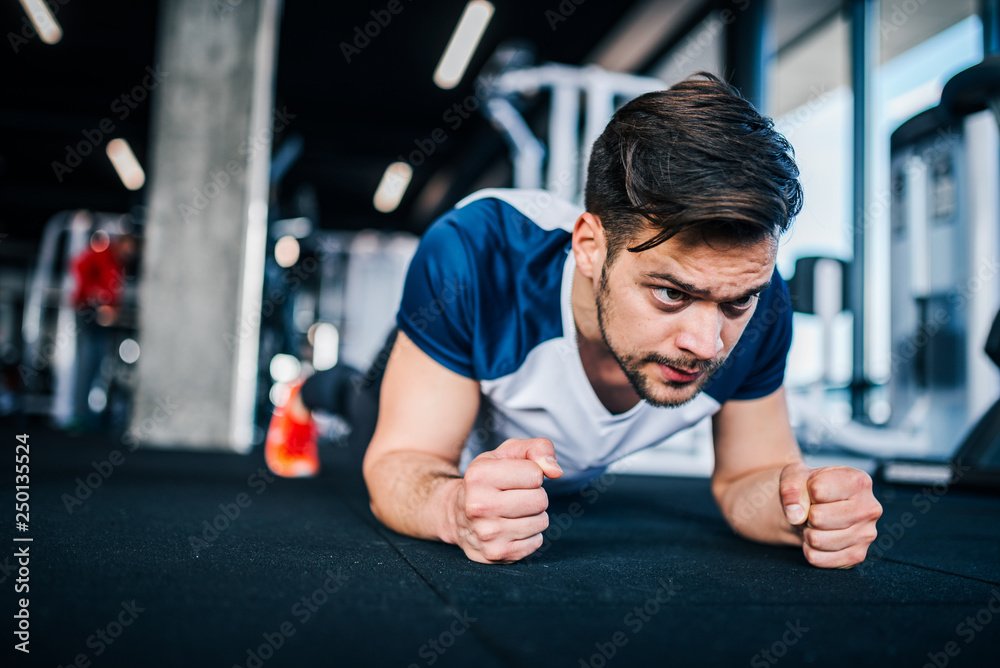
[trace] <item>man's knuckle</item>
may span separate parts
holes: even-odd
[[[803,533],[803,538],[810,547],[819,550],[823,550],[827,548],[829,540],[825,532],[810,528],[807,528]]]
[[[485,467],[481,464],[476,464],[475,462],[469,466],[464,476],[465,482],[470,485],[477,485],[483,482],[485,475]]]
[[[535,506],[537,509],[536,514],[542,513],[548,510],[549,505],[549,501],[548,496],[543,490],[539,490],[541,493],[535,495]]]
[[[478,539],[484,542],[494,541],[500,535],[500,528],[495,522],[478,522],[474,528],[474,532]]]
[[[491,561],[504,561],[508,559],[510,555],[510,549],[508,545],[503,545],[492,544],[484,546],[482,550],[483,556]]]
[[[492,509],[492,505],[484,501],[475,499],[466,501],[466,515],[471,518],[483,518],[489,516]]]
[[[812,504],[809,509],[809,513],[808,520],[810,525],[814,528],[822,529],[826,525],[827,515],[821,504]]]

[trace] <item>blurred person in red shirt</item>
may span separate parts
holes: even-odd
[[[70,301],[76,313],[77,335],[76,377],[74,397],[74,413],[70,428],[83,431],[95,428],[104,407],[101,401],[90,402],[91,391],[100,372],[102,363],[108,353],[111,340],[108,328],[117,321],[126,279],[126,270],[136,253],[136,240],[131,234],[123,234],[112,237],[100,230],[93,234],[87,247],[71,261],[71,269],[76,284]]]

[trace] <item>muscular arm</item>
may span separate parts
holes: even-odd
[[[404,333],[400,332],[387,365],[382,383],[378,424],[365,456],[363,468],[374,514],[385,525],[399,532],[416,537],[455,543],[454,524],[449,519],[461,479],[458,464],[463,444],[472,427],[479,405],[479,387],[477,382],[446,369],[421,351]]]
[[[726,402],[713,419],[713,433],[716,463],[712,479],[712,491],[722,513],[735,532],[748,539],[769,544],[802,545],[801,535],[785,518],[779,494],[781,472],[788,464],[802,462],[802,456],[789,424],[784,389],[780,389],[761,399]]]
[[[873,495],[871,478],[864,471],[842,466],[831,466],[812,469],[805,465],[789,424],[784,389],[779,389],[770,395],[756,400],[727,402],[713,420],[716,456],[716,466],[712,482],[713,492],[719,506],[734,531],[751,540],[775,544],[799,545],[811,565],[827,568],[849,568],[864,561],[869,545],[877,538],[876,523],[883,509]]]
[[[458,544],[469,558],[484,563],[506,563],[524,558],[542,546],[542,532],[548,527],[547,496],[542,486],[543,476],[558,477],[563,474],[556,461],[553,445],[548,439],[509,439],[492,451],[482,453],[471,462],[464,476],[459,475],[458,464],[463,446],[479,408],[479,383],[452,372],[431,359],[401,332],[388,362],[381,390],[379,420],[363,464],[373,512],[383,524],[406,535]]]

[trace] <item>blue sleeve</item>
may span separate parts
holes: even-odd
[[[767,290],[768,298],[763,300],[743,335],[752,341],[759,340],[761,344],[754,349],[755,358],[746,377],[731,397],[732,399],[743,400],[759,398],[769,395],[781,387],[783,382],[787,355],[791,345],[793,312],[787,285],[776,272],[771,287]]]
[[[442,218],[430,226],[423,236],[407,271],[400,308],[395,319],[399,327],[422,351],[447,368],[463,376],[474,378],[473,351],[473,334],[475,327],[474,290],[474,267],[470,259],[470,252],[457,225],[447,218]]]

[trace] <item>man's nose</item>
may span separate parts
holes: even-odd
[[[723,349],[723,342],[721,336],[722,315],[715,304],[703,302],[690,305],[683,313],[680,332],[676,336],[675,343],[677,347],[701,360],[711,360]]]

